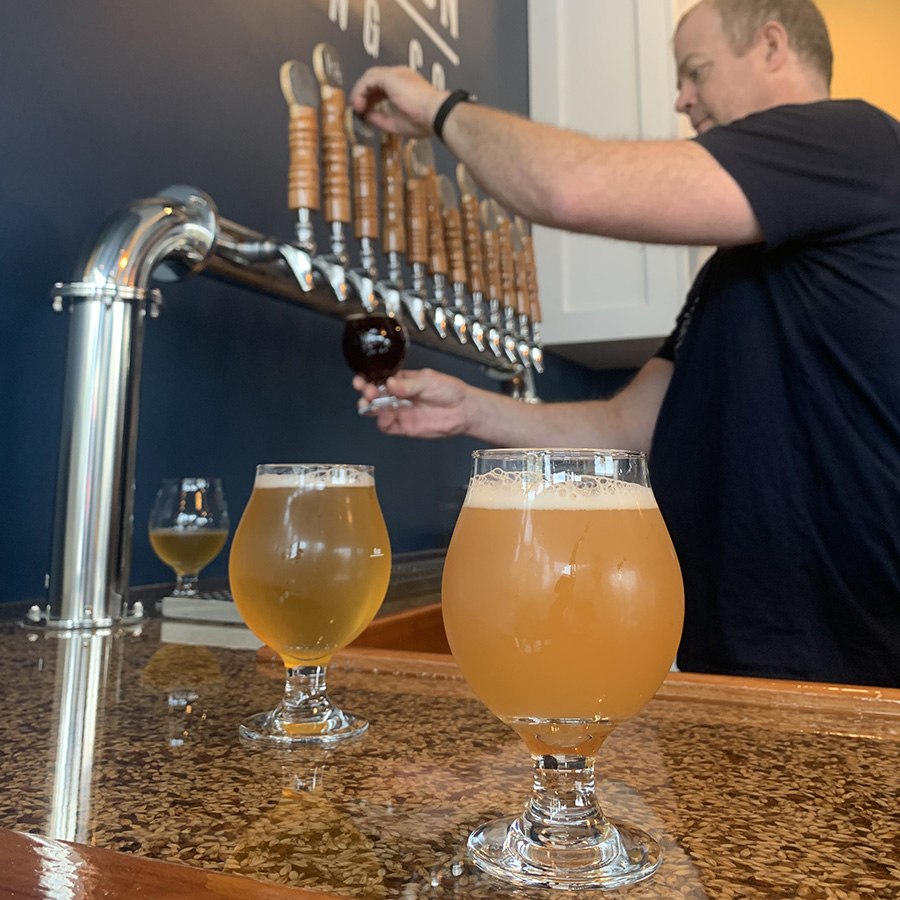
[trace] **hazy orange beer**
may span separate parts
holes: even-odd
[[[638,712],[657,690],[674,659],[683,619],[683,591],[678,563],[651,489],[638,484],[600,479],[576,489],[568,483],[531,490],[521,483],[489,473],[473,478],[449,548],[443,592],[443,612],[448,639],[457,662],[474,691],[497,716],[515,727],[525,740],[543,730],[531,723],[541,719],[578,720],[586,724],[573,733],[604,735],[610,727]]]

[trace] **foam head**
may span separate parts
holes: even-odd
[[[535,474],[495,470],[472,477],[465,502],[465,506],[492,509],[554,509],[558,510],[631,509],[655,508],[657,504],[651,489],[643,485],[601,476],[562,476],[552,481]]]
[[[272,488],[317,490],[329,488],[374,487],[374,478],[371,466],[301,464],[303,465],[267,465],[258,467],[253,489],[268,489]]]

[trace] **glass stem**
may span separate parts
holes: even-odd
[[[186,574],[180,573],[176,573],[176,585],[172,595],[179,596],[190,596],[198,592],[199,573],[190,573]]]
[[[535,755],[533,793],[519,819],[519,826],[522,835],[528,843],[539,846],[567,847],[575,850],[580,846],[591,846],[608,839],[614,830],[600,808],[595,792],[594,757],[563,755]]]
[[[333,706],[327,695],[326,666],[303,666],[285,667],[286,680],[284,694],[278,711],[286,723],[306,723],[324,720],[333,712]]]

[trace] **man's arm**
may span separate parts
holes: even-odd
[[[646,363],[628,385],[611,399],[570,403],[526,404],[497,393],[475,388],[456,378],[429,370],[404,370],[388,380],[387,387],[396,397],[412,400],[412,406],[378,413],[378,428],[389,434],[431,438],[465,434],[497,446],[520,447],[589,447],[649,451],[657,417],[672,374],[673,366],[667,359],[653,358]],[[376,390],[357,375],[353,384],[371,399]]]
[[[604,141],[539,123],[476,103],[458,103],[445,121],[442,139],[490,195],[533,222],[569,230],[647,242],[728,246],[761,241],[760,227],[745,196],[733,178],[699,144],[689,141]],[[355,110],[381,128],[408,136],[430,136],[434,115],[447,95],[405,67],[368,69],[351,91],[350,100]]]

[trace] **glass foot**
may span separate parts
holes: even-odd
[[[358,408],[358,414],[362,416],[374,416],[380,411],[387,409],[397,409],[413,405],[410,400],[396,398],[391,395],[379,395],[368,404]]]
[[[259,713],[249,717],[242,722],[239,728],[239,735],[242,740],[270,746],[288,747],[306,744],[326,745],[361,737],[370,726],[367,720],[333,708],[327,716],[310,721],[296,722],[288,722],[276,712]]]
[[[510,817],[489,822],[472,833],[467,843],[472,863],[491,876],[516,885],[570,890],[593,889],[606,890],[628,885],[649,877],[661,864],[662,850],[656,841],[643,831],[624,825],[607,822],[601,833],[591,840],[575,840],[570,843],[551,843],[541,840],[541,834],[528,834],[523,828],[522,819]]]

